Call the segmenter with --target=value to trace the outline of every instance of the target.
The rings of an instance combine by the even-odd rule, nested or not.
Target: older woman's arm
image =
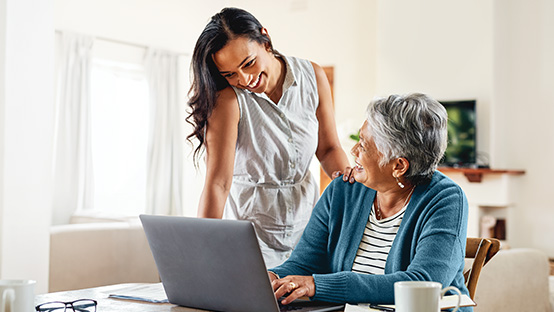
[[[282,265],[271,270],[283,278],[288,275],[313,275],[316,294],[312,297],[317,300],[354,303],[359,302],[392,303],[394,299],[393,285],[397,281],[418,280],[440,281],[444,287],[454,285],[464,292],[462,269],[463,264],[467,219],[467,203],[461,189],[448,180],[443,179],[440,175],[430,186],[422,185],[414,192],[410,210],[405,215],[387,261],[386,275],[368,275],[351,272],[351,268],[366,222],[374,192],[358,183],[353,184],[332,182],[314,209],[312,217],[297,247],[290,258]]]
[[[328,274],[313,274],[316,291],[313,299],[324,301],[358,303],[362,302],[383,303],[394,303],[394,283],[398,281],[408,281],[412,280],[427,281],[440,281],[443,287],[450,286],[461,262],[453,258],[460,258],[458,250],[463,248],[457,238],[449,235],[443,236],[437,235],[426,239],[430,241],[422,243],[427,246],[419,248],[418,254],[414,260],[415,268],[410,266],[407,270],[381,275],[372,275],[362,274],[346,271]],[[443,245],[442,249],[451,248],[446,256],[444,252],[440,254],[433,253],[434,245]],[[433,264],[443,262],[434,268]],[[453,261],[448,264],[444,263],[449,260]]]
[[[350,269],[358,246],[353,246],[351,241],[359,242],[366,223],[359,223],[360,218],[367,220],[370,211],[361,207],[367,207],[366,203],[371,201],[376,192],[359,183],[351,184],[335,179],[329,185],[314,208],[310,219],[298,244],[290,257],[284,264],[268,270],[277,274],[282,278],[279,285],[289,281],[287,277],[294,276],[311,276],[315,274],[327,274],[340,271],[341,264],[347,263],[348,269]],[[346,259],[347,254],[351,259]]]
[[[462,271],[463,270],[467,220],[467,201],[461,189],[447,178],[443,178],[440,172],[432,184],[427,187],[422,185],[416,192],[417,196],[412,197],[411,211],[406,213],[387,259],[387,266],[384,275],[369,275],[354,273],[349,270],[339,270],[339,267],[333,266],[334,273],[326,274],[313,274],[316,290],[314,299],[339,302],[361,302],[394,303],[394,283],[398,281],[416,280],[435,281],[440,282],[444,287],[453,285],[459,288],[463,293],[467,293],[464,283]],[[357,246],[358,241],[351,243]]]

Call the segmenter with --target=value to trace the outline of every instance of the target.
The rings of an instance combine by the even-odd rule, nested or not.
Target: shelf
[[[481,168],[465,168],[443,167],[439,167],[438,170],[444,173],[461,173],[465,175],[469,182],[473,182],[478,183],[482,181],[483,175],[492,174],[503,174],[518,175],[522,175],[526,172],[523,170],[499,169]]]

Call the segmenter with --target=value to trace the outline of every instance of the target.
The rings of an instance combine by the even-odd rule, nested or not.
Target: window
[[[145,211],[146,199],[146,183],[147,169],[146,165],[149,119],[148,114],[149,110],[148,103],[149,97],[148,86],[142,65],[105,61],[97,59],[93,61],[91,75],[91,128],[93,175],[94,211],[120,215],[137,215]]]

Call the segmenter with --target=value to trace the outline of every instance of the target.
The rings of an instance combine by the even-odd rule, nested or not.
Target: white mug
[[[441,290],[442,286],[439,282],[420,281],[403,281],[394,283],[395,309],[396,312],[440,312],[440,300],[447,290],[453,290],[457,292],[458,298],[457,306],[452,312],[456,312],[459,308],[461,297],[461,292],[456,287],[450,286]]]
[[[36,282],[32,280],[0,280],[0,312],[30,312],[34,311],[34,286]]]

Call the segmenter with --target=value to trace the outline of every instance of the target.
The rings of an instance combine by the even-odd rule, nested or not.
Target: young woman
[[[346,155],[340,145],[336,131],[329,83],[321,67],[309,61],[282,55],[273,48],[268,32],[252,14],[238,8],[226,8],[212,18],[199,37],[194,50],[192,61],[193,79],[189,101],[192,111],[188,119],[195,127],[189,138],[196,138],[199,143],[195,151],[195,159],[205,148],[206,178],[198,209],[198,217],[240,219],[254,222],[266,264],[269,268],[286,260],[299,239],[319,196],[317,184],[308,168],[315,153],[327,175],[336,177],[341,170],[351,173]]]

